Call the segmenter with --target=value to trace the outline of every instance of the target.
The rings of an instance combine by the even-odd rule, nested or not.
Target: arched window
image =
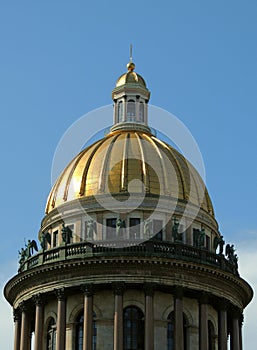
[[[123,342],[123,349],[126,350],[143,350],[144,348],[144,315],[143,313],[138,307],[134,306],[129,306],[124,309],[123,314],[124,321],[123,330],[124,337]]]
[[[208,341],[209,345],[208,350],[215,350],[215,332],[214,327],[211,321],[209,319],[208,324]]]
[[[174,312],[171,312],[168,316],[167,333],[167,349],[170,350],[174,350],[174,322],[175,324],[174,317]]]
[[[167,350],[175,350],[174,338],[175,322],[174,312],[172,312],[168,315],[167,322],[168,320],[167,327]],[[184,350],[187,350],[187,334],[186,319],[184,315],[183,317],[183,328],[184,346]]]
[[[97,330],[96,319],[96,315],[94,311],[93,313],[93,337],[92,342],[93,342],[92,346],[92,350],[96,350],[97,340]]]
[[[82,350],[83,348],[83,341],[84,335],[83,331],[84,317],[84,311],[81,311],[76,320],[76,327],[75,346],[75,350]],[[96,321],[95,319],[96,315],[93,311],[93,326],[92,324],[93,329],[92,344],[92,349],[95,350],[96,350],[96,340],[97,332]]]
[[[54,318],[51,318],[48,324],[47,331],[47,350],[56,350],[56,324]]]
[[[139,118],[140,122],[143,122],[144,120],[144,103],[142,102],[140,102],[139,109]]]
[[[127,116],[128,121],[131,121],[135,119],[132,117],[135,117],[135,101],[133,100],[129,100],[127,104]]]
[[[119,101],[118,106],[118,122],[122,122],[123,118],[123,102],[121,101]]]

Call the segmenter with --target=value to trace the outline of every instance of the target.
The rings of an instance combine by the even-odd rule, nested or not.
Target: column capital
[[[65,289],[63,288],[59,288],[61,289],[56,289],[55,292],[56,296],[59,302],[60,301],[65,300]]]
[[[198,298],[199,304],[208,304],[209,298],[208,293],[204,292],[200,293]]]
[[[153,297],[157,286],[156,287],[156,283],[149,282],[145,282],[143,286],[144,291],[146,296],[150,296]]]
[[[235,307],[232,307],[230,311],[230,315],[231,315],[233,319],[238,319],[240,322],[242,319],[243,315],[239,308]]]
[[[217,302],[217,307],[219,311],[228,311],[229,306],[229,302],[225,299],[224,298],[220,298]]]
[[[175,298],[178,299],[182,299],[184,293],[183,292],[183,287],[179,286],[174,286],[174,288],[173,293]]]
[[[93,283],[87,283],[89,284],[85,284],[81,285],[81,289],[84,293],[85,296],[89,297],[93,296],[94,292],[94,287]]]
[[[20,311],[19,309],[13,309],[13,318],[14,322],[19,321],[21,320],[21,316]]]
[[[26,302],[24,301],[22,301],[19,305],[19,310],[20,308],[21,312],[25,312],[28,311],[28,307]]]
[[[43,298],[41,294],[42,293],[39,293],[33,296],[33,300],[36,306],[42,306],[44,303]]]
[[[112,284],[113,290],[115,295],[123,295],[125,288],[125,282],[121,281],[117,282],[115,282]]]

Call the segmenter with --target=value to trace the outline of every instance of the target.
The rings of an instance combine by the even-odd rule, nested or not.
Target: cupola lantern
[[[142,130],[149,131],[148,122],[148,102],[150,98],[150,93],[143,78],[135,72],[135,64],[133,63],[131,58],[130,62],[127,65],[127,72],[119,77],[116,83],[116,87],[112,90],[112,98],[114,102],[114,124],[111,131],[115,131],[117,130],[134,128]]]

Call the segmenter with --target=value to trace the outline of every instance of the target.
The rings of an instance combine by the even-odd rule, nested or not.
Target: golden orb
[[[133,62],[129,62],[127,65],[128,72],[129,71],[133,71],[135,68],[135,64]]]

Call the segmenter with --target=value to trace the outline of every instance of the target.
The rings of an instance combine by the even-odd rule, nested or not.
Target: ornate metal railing
[[[232,273],[234,274],[238,274],[237,268],[234,264],[227,260],[223,254],[216,254],[205,249],[199,248],[181,243],[166,242],[149,240],[151,241],[132,241],[122,241],[106,242],[95,244],[91,242],[83,242],[68,244],[46,250],[42,250],[37,254],[29,258],[20,266],[19,271],[20,272],[45,264],[72,259],[78,259],[97,256],[133,256],[135,255],[139,257],[159,257],[184,260],[213,266]]]

